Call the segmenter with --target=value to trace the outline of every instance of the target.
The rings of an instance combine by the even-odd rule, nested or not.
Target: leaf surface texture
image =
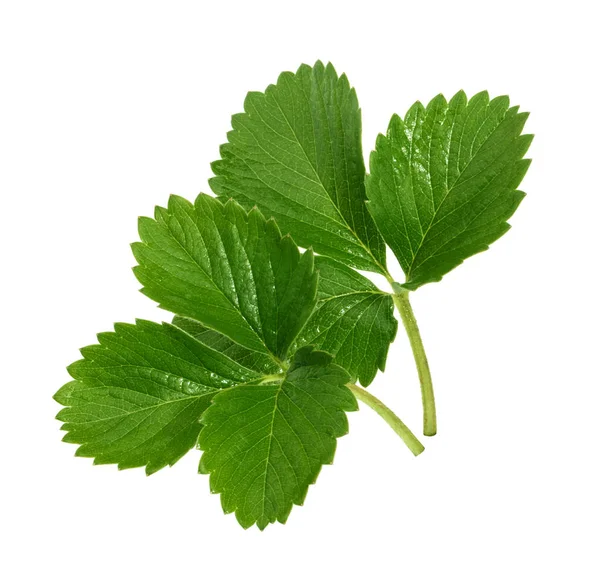
[[[319,273],[318,302],[315,310],[298,338],[297,346],[313,344],[335,356],[335,363],[347,370],[351,376],[365,386],[370,385],[378,370],[384,371],[389,346],[395,337],[398,325],[393,313],[394,309],[392,298],[389,294],[381,291],[369,280],[354,270],[330,258],[318,256],[314,260]]]
[[[215,394],[222,389],[256,379],[260,376],[198,341],[174,326],[138,320],[135,325],[118,323],[114,331],[98,334],[99,343],[82,349],[82,359],[69,366],[68,370],[73,379],[57,392],[55,399],[65,407],[57,416],[67,433],[63,441],[80,445],[77,456],[93,457],[96,464],[118,464],[120,469],[145,466],[148,474],[173,464],[195,445],[201,427],[200,418]]]
[[[201,419],[204,425],[198,443],[204,452],[200,465],[201,472],[210,474],[211,491],[221,494],[222,507],[226,513],[235,512],[238,522],[246,528],[256,524],[261,530],[274,521],[285,522],[294,504],[301,505],[304,501],[309,485],[315,482],[322,465],[332,463],[336,446],[336,438],[347,433],[348,425],[345,411],[357,410],[356,400],[346,385],[350,376],[341,368],[332,363],[331,356],[323,352],[313,351],[311,347],[298,350],[286,377],[278,382],[241,385],[219,394]]]
[[[252,92],[246,97],[243,114],[234,115],[227,143],[221,147],[221,160],[212,164],[215,176],[209,183],[216,194],[234,198],[247,208],[257,204],[267,217],[273,215],[284,232],[289,232],[299,245],[338,259],[360,269],[385,273],[385,245],[365,207],[364,166],[361,139],[361,114],[355,91],[351,88],[345,75],[339,77],[332,66],[318,62],[312,67],[303,64],[296,73],[286,72],[281,74],[276,85],[269,86],[264,93]]]
[[[509,229],[507,221],[515,211],[525,194],[517,189],[529,165],[529,160],[523,159],[533,136],[521,134],[528,114],[518,112],[518,107],[510,107],[508,97],[502,96],[490,100],[487,92],[482,92],[469,99],[461,91],[448,102],[439,94],[426,107],[416,102],[403,119],[396,115],[392,117],[386,137],[380,134],[370,160],[370,174],[367,180],[368,207],[383,237],[398,259],[406,276],[405,288],[414,289],[426,283],[437,281],[467,258],[486,249]]]
[[[274,221],[267,221],[256,208],[247,213],[234,200],[223,204],[213,197],[201,193],[193,205],[181,197],[171,197],[168,209],[156,208],[155,219],[141,218],[138,226],[142,242],[133,245],[133,250],[139,265],[134,269],[139,281],[144,285],[143,292],[170,312],[198,321],[248,349],[267,354],[278,360],[284,360],[290,346],[310,315],[315,305],[317,281],[312,252],[308,251],[301,256],[291,237],[283,237]]]

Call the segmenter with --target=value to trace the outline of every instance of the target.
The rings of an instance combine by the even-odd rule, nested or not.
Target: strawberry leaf
[[[144,285],[143,292],[173,313],[196,320],[248,349],[271,355],[278,363],[286,358],[287,351],[312,312],[316,301],[317,276],[311,250],[301,255],[290,237],[283,238],[274,220],[267,221],[256,208],[247,213],[234,200],[223,204],[208,195],[200,194],[194,205],[179,197],[171,196],[168,209],[157,207],[155,219],[141,218],[139,224],[141,243],[133,244],[134,254],[140,265],[134,269],[138,280]]]
[[[528,114],[518,112],[518,107],[509,107],[509,99],[505,95],[491,100],[485,91],[468,100],[462,90],[448,102],[440,95],[434,98],[426,108],[416,102],[403,119],[396,115],[392,117],[386,137],[380,134],[370,160],[370,174],[367,180],[368,208],[385,240],[397,257],[406,276],[405,288],[412,290],[426,283],[437,281],[467,258],[486,249],[510,228],[506,221],[515,211],[525,194],[517,189],[530,163],[523,158],[533,137],[521,134]]]
[[[55,400],[66,407],[57,414],[57,419],[64,422],[62,429],[68,431],[63,441],[81,445],[75,455],[94,458],[95,464],[117,464],[120,469],[145,466],[148,475],[167,465],[172,465],[195,445],[201,427],[200,418],[215,394],[222,389],[260,378],[260,374],[243,367],[226,356],[210,348],[174,326],[138,320],[135,325],[118,323],[114,332],[98,334],[99,343],[82,349],[83,358],[69,366],[68,370],[73,379],[56,393]]]
[[[211,348],[220,352],[241,365],[252,370],[262,374],[275,374],[282,370],[269,355],[247,349],[225,336],[204,326],[197,321],[185,317],[175,316],[173,319],[172,324],[183,330],[198,340]]]
[[[315,482],[322,465],[332,463],[336,446],[336,438],[349,432],[345,411],[357,410],[356,399],[345,385],[351,378],[342,368],[332,363],[332,356],[308,347],[297,352],[287,373],[283,379],[256,384],[241,385],[216,395],[211,406],[202,417],[203,429],[199,438],[199,444],[204,453],[201,459],[200,472],[210,474],[211,491],[221,494],[222,507],[226,513],[235,512],[238,521],[245,529],[255,524],[261,529],[276,521],[285,523],[294,504],[301,505],[304,501],[309,485]]]
[[[209,181],[215,194],[232,197],[248,208],[256,204],[268,216],[274,216],[283,231],[290,232],[299,245],[333,257],[360,269],[385,273],[385,245],[365,207],[364,166],[361,138],[361,114],[355,91],[351,88],[345,75],[339,77],[331,64],[317,62],[313,68],[303,64],[295,74],[287,72],[281,74],[276,85],[269,86],[265,93],[249,92],[244,103],[245,113],[234,115],[232,119],[233,130],[228,134],[228,143],[221,147],[221,160],[212,164],[215,177]]]
[[[335,363],[347,370],[354,379],[358,379],[365,387],[372,382],[378,370],[384,371],[389,346],[395,337],[398,324],[393,314],[394,308],[392,298],[389,294],[379,290],[371,281],[352,269],[334,260],[318,255],[315,259],[315,266],[319,271],[318,302],[316,308],[297,340],[297,346],[313,344],[335,356]]]
[[[54,399],[66,407],[56,417],[64,423],[65,441],[80,444],[77,455],[93,457],[96,464],[115,463],[121,468],[144,466],[149,474],[167,465],[171,465],[196,444],[201,425],[200,418],[216,392],[247,382],[276,377],[289,365],[286,360],[289,347],[312,312],[316,299],[317,276],[311,251],[301,255],[290,237],[282,238],[274,221],[268,221],[256,210],[247,213],[234,202],[224,204],[202,194],[193,205],[178,197],[172,197],[168,209],[156,208],[156,220],[140,219],[140,232],[143,242],[133,246],[140,265],[136,271],[148,295],[180,314],[197,316],[202,323],[180,317],[175,320],[180,326],[139,321],[135,325],[117,324],[114,332],[98,334],[99,344],[82,349],[83,359],[68,367],[73,380],[59,390]],[[226,334],[219,334],[214,328],[222,329]]]

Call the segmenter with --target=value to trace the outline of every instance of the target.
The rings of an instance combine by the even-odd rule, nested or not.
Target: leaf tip
[[[375,150],[371,153],[376,153],[387,146],[390,140],[390,138],[394,138],[397,132],[402,130],[404,122],[403,118],[396,113],[393,113],[389,121],[387,129],[385,134],[379,133],[376,140]],[[371,174],[373,171],[371,168]]]
[[[319,59],[317,59],[312,67],[313,73],[314,71],[319,72],[324,72],[330,65],[333,70],[333,67],[330,62],[329,64],[328,62],[327,66]],[[301,65],[301,67],[305,67],[309,69],[311,69],[310,65],[304,64],[306,65]]]
[[[83,359],[76,360],[78,361],[73,362],[66,367],[67,372],[73,379],[77,379],[78,375],[78,371],[81,365],[84,361]],[[83,352],[84,348],[80,348],[80,352],[83,356]],[[61,390],[60,389],[57,393],[58,396],[58,394]],[[56,401],[56,396],[54,398]]]
[[[52,397],[54,401],[65,407],[69,406],[70,399],[73,391],[76,386],[77,381],[69,381],[61,387],[59,389]],[[59,420],[64,420],[60,418],[62,411],[62,410],[55,416]],[[68,372],[70,367],[75,364],[71,364],[71,365],[66,368]]]
[[[445,97],[442,93],[439,93],[431,99],[426,108],[427,111],[432,111],[430,110],[435,109],[440,106],[442,107],[446,107],[448,103]]]
[[[149,216],[140,215],[137,219],[138,232],[143,242],[147,234],[152,228],[156,222],[153,218],[147,217]],[[155,215],[156,213],[156,209],[160,207],[155,207]]]
[[[408,121],[411,116],[415,114],[419,114],[425,111],[425,107],[421,101],[417,100],[409,109],[405,116],[405,121]],[[396,114],[392,116],[392,120],[393,120],[395,116],[399,119],[401,118]]]

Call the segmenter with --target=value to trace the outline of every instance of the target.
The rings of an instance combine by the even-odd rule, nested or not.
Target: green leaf
[[[356,399],[345,385],[350,378],[342,368],[331,363],[331,356],[305,347],[297,352],[285,379],[257,384],[241,385],[218,394],[202,419],[204,426],[199,438],[199,445],[204,452],[200,465],[200,473],[210,473],[211,491],[221,494],[222,507],[226,513],[235,512],[237,520],[245,529],[255,524],[262,530],[270,523],[278,521],[284,524],[294,504],[301,505],[304,501],[309,485],[315,482],[322,465],[332,463],[336,445],[336,438],[349,432],[345,411],[357,410]]]
[[[365,207],[364,168],[361,140],[361,114],[355,91],[351,88],[345,75],[338,77],[331,63],[325,67],[318,61],[313,68],[303,64],[295,74],[287,72],[281,74],[276,85],[270,85],[265,93],[249,92],[244,103],[245,113],[232,116],[232,130],[228,135],[228,143],[221,147],[221,160],[212,164],[216,177],[210,180],[210,186],[216,194],[232,197],[248,208],[256,203],[267,216],[274,216],[283,231],[291,233],[297,243],[306,248],[313,246],[316,252],[336,258],[356,267],[385,274],[385,245]]]
[[[171,196],[168,209],[157,207],[154,220],[141,217],[139,224],[141,243],[133,244],[133,250],[139,265],[134,269],[138,280],[144,285],[143,292],[173,313],[196,320],[245,347],[284,360],[288,349],[312,312],[316,301],[317,274],[314,270],[313,254],[310,250],[301,255],[291,237],[283,237],[274,221],[267,221],[256,208],[247,213],[234,200],[223,204],[208,195],[200,194],[194,205],[179,197]]]
[[[330,258],[315,256],[315,268],[319,271],[318,300],[317,307],[301,332],[290,352],[307,345],[313,344],[335,356],[335,362],[348,371],[354,380],[359,379],[364,386],[370,384],[379,369],[384,370],[388,350],[397,330],[397,322],[393,315],[393,303],[390,295],[381,291],[369,280],[354,270],[343,265]],[[209,329],[198,322],[188,318],[175,316],[172,323],[212,348],[221,352],[242,365],[263,374],[277,374],[281,369],[269,356],[243,347],[219,333]]]
[[[99,343],[82,349],[83,358],[68,367],[68,371],[74,379],[61,388],[55,396],[55,400],[66,407],[56,417],[64,422],[62,429],[68,431],[63,441],[81,445],[75,455],[94,458],[94,464],[117,464],[120,469],[145,466],[148,474],[173,464],[195,445],[201,428],[200,419],[215,393],[225,388],[260,378],[259,374],[244,367],[171,325],[138,320],[135,325],[118,323],[114,332],[98,334]]]
[[[467,258],[484,250],[510,228],[506,221],[515,211],[525,194],[517,189],[531,161],[523,159],[532,139],[531,135],[521,135],[528,113],[518,113],[518,107],[509,107],[509,99],[505,95],[491,100],[485,91],[468,100],[462,90],[448,102],[439,94],[425,108],[417,102],[402,119],[396,115],[392,117],[386,137],[380,134],[370,161],[370,174],[367,180],[368,208],[385,240],[397,257],[406,275],[405,288],[414,289],[426,283],[437,281]]]
[[[202,324],[196,321],[185,317],[175,316],[173,319],[172,324],[183,330],[198,340],[211,348],[220,352],[241,365],[252,370],[262,374],[275,374],[281,371],[280,365],[279,367],[270,356],[245,348],[223,335],[202,325]]]
[[[335,356],[335,363],[347,370],[354,379],[358,379],[365,387],[372,382],[378,370],[384,371],[389,346],[396,336],[397,322],[393,314],[394,307],[391,295],[381,291],[369,280],[355,271],[329,258],[318,256],[314,259],[316,267],[319,271],[318,303],[316,309],[299,336],[297,346],[313,344]]]

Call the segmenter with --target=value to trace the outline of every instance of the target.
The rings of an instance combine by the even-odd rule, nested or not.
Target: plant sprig
[[[337,438],[348,432],[346,412],[357,410],[357,399],[374,409],[417,456],[425,448],[396,414],[365,389],[384,368],[388,350],[397,332],[396,307],[408,335],[420,378],[425,436],[437,433],[434,395],[429,366],[408,295],[424,284],[437,281],[470,256],[484,250],[509,229],[507,222],[525,194],[517,190],[530,162],[523,158],[532,138],[521,134],[527,115],[510,106],[507,96],[490,99],[485,91],[469,99],[461,91],[448,102],[440,94],[425,107],[417,102],[402,119],[394,114],[386,135],[378,136],[367,176],[362,154],[360,107],[345,75],[338,76],[333,67],[318,62],[312,67],[303,64],[296,73],[285,73],[263,93],[248,93],[242,114],[236,114],[210,184],[218,199],[202,193],[193,203],[172,195],[167,208],[156,207],[155,217],[139,219],[140,242],[132,245],[138,265],[134,270],[145,294],[174,315],[171,325],[138,320],[135,324],[116,324],[113,332],[98,334],[98,344],[81,349],[82,359],[68,367],[72,379],[54,397],[64,407],[56,417],[63,422],[64,441],[79,444],[76,454],[123,468],[145,467],[148,475],[175,462],[196,445],[203,451],[199,471],[210,475],[211,491],[220,493],[225,513],[234,512],[243,528],[286,521],[293,506],[302,504],[322,465],[333,461]],[[407,278],[402,284],[393,280],[386,265],[386,244],[393,251]],[[355,269],[382,274],[390,282],[390,291],[381,290]]]

